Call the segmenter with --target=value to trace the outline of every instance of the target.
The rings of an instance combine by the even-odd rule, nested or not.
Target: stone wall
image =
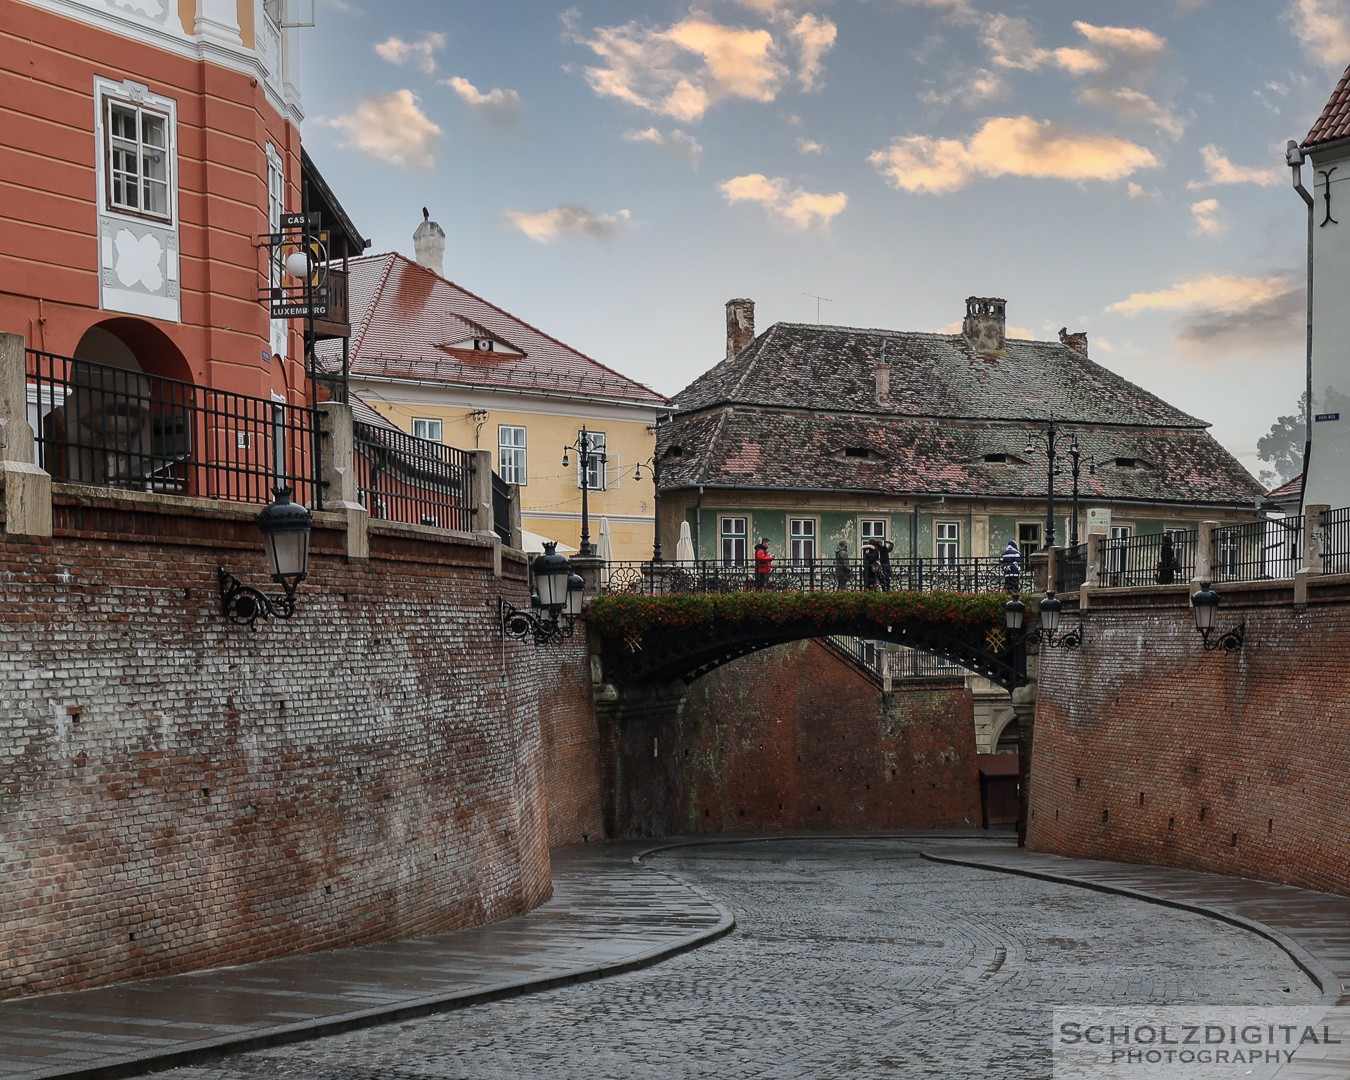
[[[1177,866],[1276,881],[1350,895],[1350,682],[1343,659],[1350,651],[1350,581],[1322,579],[1303,611],[1292,607],[1290,584],[1222,585],[1221,630],[1245,621],[1245,645],[1236,655],[1202,651],[1183,590],[1139,590],[1108,608],[1098,599],[1085,617],[1085,645],[1073,654],[1058,650],[1042,656],[1031,767],[1029,848],[1066,855]]]
[[[507,641],[499,633],[498,595],[526,603],[523,561],[508,556],[496,578],[492,541],[410,527],[372,526],[370,560],[346,559],[340,518],[317,514],[310,579],[301,586],[296,617],[247,628],[229,625],[219,615],[217,566],[270,590],[253,514],[206,503],[68,490],[56,502],[54,539],[0,537],[0,828],[0,996],[79,987],[460,927],[521,913],[550,895],[544,725],[557,732],[583,728],[591,712],[582,639],[559,649]],[[561,833],[598,818],[598,791],[560,791]]]
[[[614,830],[621,835],[728,833],[771,831],[846,831],[978,825],[980,816],[971,694],[960,680],[901,683],[889,694],[844,658],[817,641],[798,641],[758,652],[719,668],[691,684],[681,704],[670,696],[629,694],[608,726],[606,787],[614,794]]]

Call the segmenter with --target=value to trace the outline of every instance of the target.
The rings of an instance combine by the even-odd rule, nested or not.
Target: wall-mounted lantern
[[[1210,583],[1202,581],[1200,590],[1193,594],[1191,599],[1196,628],[1201,635],[1205,651],[1222,651],[1232,653],[1239,651],[1243,646],[1245,634],[1245,623],[1240,623],[1233,629],[1220,634],[1211,641],[1211,636],[1215,631],[1217,610],[1221,600],[1220,595],[1210,588]]]
[[[1075,649],[1081,646],[1083,639],[1081,623],[1075,628],[1061,631],[1062,602],[1056,598],[1053,591],[1049,591],[1039,603],[1040,625],[1033,631],[1024,631],[1025,605],[1016,596],[1004,605],[1006,629],[1013,644],[1041,645],[1053,648]]]
[[[258,515],[257,524],[262,534],[272,579],[283,586],[284,597],[274,600],[255,588],[246,585],[223,568],[218,569],[222,614],[230,622],[255,628],[259,618],[289,619],[295,613],[295,596],[299,583],[307,577],[308,556],[313,517],[306,507],[290,500],[291,488],[280,487],[275,490],[275,500]]]
[[[544,553],[536,557],[531,564],[535,590],[531,597],[531,610],[520,609],[499,597],[499,608],[503,637],[516,640],[532,639],[536,645],[556,644],[572,636],[576,619],[581,615],[584,593],[584,579],[578,574],[574,573],[568,560],[556,552],[556,542],[548,541],[543,543]]]

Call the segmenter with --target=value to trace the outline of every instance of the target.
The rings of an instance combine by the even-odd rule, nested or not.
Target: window
[[[421,418],[412,418],[412,433],[414,437],[439,443],[442,438],[442,423],[441,419]]]
[[[588,446],[588,457],[586,463],[585,487],[589,490],[606,490],[606,436],[603,432],[586,431],[585,436]],[[582,458],[578,453],[578,464],[577,487],[583,487],[583,480],[581,472]],[[578,432],[579,442],[582,434]]]
[[[1019,522],[1017,528],[1017,537],[1018,545],[1024,557],[1040,549],[1041,543],[1042,527],[1040,523],[1031,523]]]
[[[289,482],[287,463],[287,411],[285,401],[273,393],[271,403],[271,414],[273,465],[273,473],[277,486],[281,486]]]
[[[106,150],[109,170],[108,209],[167,220],[172,218],[170,160],[172,149],[170,142],[170,122],[168,116],[130,103],[109,98],[107,102]]]
[[[1111,525],[1110,530],[1110,551],[1108,559],[1108,565],[1112,573],[1123,574],[1128,570],[1130,549],[1129,543],[1133,533],[1133,527],[1128,525]]]
[[[524,485],[527,479],[526,430],[524,426],[499,425],[498,471],[503,481],[508,484]]]
[[[859,523],[859,536],[861,542],[864,546],[869,539],[885,540],[887,532],[885,519],[861,519]]]
[[[1216,571],[1219,576],[1232,577],[1238,574],[1240,554],[1240,536],[1235,532],[1222,532],[1219,536],[1216,555],[1217,559]]]
[[[935,524],[935,542],[936,556],[940,565],[955,565],[960,559],[960,522],[940,522]]]
[[[789,519],[789,556],[792,562],[809,562],[814,560],[816,556],[817,523],[815,519],[800,518],[798,519]]]
[[[747,559],[748,548],[747,544],[748,528],[748,519],[744,517],[721,517],[719,526],[722,563],[729,565],[744,565]]]

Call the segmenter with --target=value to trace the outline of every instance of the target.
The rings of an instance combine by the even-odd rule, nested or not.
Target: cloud
[[[1156,191],[1150,191],[1146,189],[1141,185],[1132,181],[1127,184],[1127,193],[1129,198],[1133,200],[1146,199],[1158,199],[1160,194]]]
[[[1148,149],[1115,136],[1087,133],[1027,116],[990,118],[966,144],[954,139],[913,136],[895,138],[887,149],[872,152],[868,159],[896,189],[943,195],[966,186],[978,177],[1014,176],[1075,181],[1123,179],[1141,169],[1157,167],[1157,159]]]
[[[1112,89],[1101,87],[1090,87],[1082,90],[1078,96],[1079,102],[1108,112],[1122,119],[1149,123],[1174,139],[1180,139],[1185,131],[1185,123],[1141,91],[1126,88]]]
[[[1221,207],[1218,199],[1210,198],[1193,203],[1190,207],[1193,219],[1192,231],[1197,235],[1206,236],[1218,236],[1227,231],[1227,225],[1218,217]]]
[[[804,230],[816,226],[825,226],[847,206],[848,198],[844,193],[824,194],[811,193],[799,188],[790,188],[788,181],[782,178],[769,178],[757,173],[732,178],[719,185],[719,189],[729,204],[746,201],[760,204],[770,216],[794,228]]]
[[[981,16],[972,8],[970,0],[901,0],[902,4],[909,6],[936,9],[944,13],[952,21],[965,24],[974,23],[980,20]]]
[[[1297,274],[1274,273],[1254,276],[1209,275],[1197,277],[1156,292],[1135,294],[1108,307],[1105,311],[1133,315],[1148,311],[1174,311],[1182,314],[1172,329],[1177,342],[1190,351],[1226,360],[1236,352],[1258,349],[1284,349],[1294,356],[1301,348],[1305,316],[1303,282]]]
[[[1207,175],[1205,179],[1188,181],[1187,189],[1198,190],[1212,186],[1250,183],[1262,186],[1272,186],[1284,182],[1284,177],[1276,170],[1267,166],[1247,167],[1234,165],[1217,146],[1212,144],[1202,147],[1200,151]]]
[[[681,160],[693,168],[697,168],[704,149],[697,139],[680,129],[673,129],[667,136],[655,127],[641,130],[632,130],[624,132],[621,137],[624,141],[636,143],[644,142],[667,147]]]
[[[1096,50],[1115,52],[1128,56],[1147,57],[1159,54],[1165,50],[1166,40],[1148,29],[1097,26],[1077,20],[1073,25]]]
[[[1288,0],[1285,16],[1291,25],[1293,33],[1310,59],[1330,69],[1340,71],[1350,60],[1350,14],[1347,10],[1345,0]]]
[[[614,97],[646,110],[666,115],[682,123],[695,122],[716,102],[730,96],[764,103],[774,100],[787,73],[769,30],[728,27],[700,15],[694,15],[665,29],[646,28],[635,22],[619,26],[598,28],[590,38],[573,37],[603,61],[600,65],[584,69],[587,80],[597,95]]]
[[[629,228],[631,213],[625,209],[612,214],[597,213],[576,205],[562,205],[540,212],[506,211],[501,216],[504,223],[517,229],[530,239],[543,244],[550,243],[563,235],[586,235],[602,241],[609,241]]]
[[[437,32],[428,34],[418,42],[408,42],[394,36],[374,46],[377,55],[388,62],[397,66],[411,65],[428,74],[435,73],[437,66],[433,54],[444,48],[447,40],[446,34]]]
[[[1151,31],[1140,28],[1108,27],[1077,21],[1072,25],[1086,41],[1086,47],[1045,48],[1039,45],[1026,19],[999,14],[989,18],[985,24],[983,42],[995,67],[1031,71],[1047,66],[1056,67],[1078,76],[1104,72],[1113,67],[1134,68],[1145,62],[1150,63],[1166,48],[1166,40]]]
[[[457,75],[446,80],[442,80],[442,84],[450,87],[459,98],[494,127],[507,128],[516,126],[521,110],[521,99],[516,90],[495,88],[485,93],[481,92],[468,80]]]
[[[808,13],[802,16],[789,32],[798,45],[801,58],[798,74],[798,81],[803,90],[809,91],[819,88],[823,57],[833,46],[837,37],[837,25],[831,21]]]
[[[921,103],[945,107],[955,104],[965,107],[971,107],[1007,96],[1008,88],[1001,74],[984,68],[975,68],[964,71],[948,70],[945,74],[947,85],[946,90],[926,89],[917,96]]]
[[[798,152],[803,155],[823,154],[827,152],[824,145],[814,140],[803,137],[797,139],[795,144]]]
[[[432,169],[442,130],[421,111],[417,97],[405,88],[389,94],[365,99],[351,112],[326,122],[346,134],[343,145],[357,149],[371,157],[388,164],[419,169]]]

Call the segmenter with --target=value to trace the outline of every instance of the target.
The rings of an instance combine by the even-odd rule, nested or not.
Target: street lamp
[[[499,610],[503,637],[515,640],[532,639],[535,645],[556,644],[572,636],[576,619],[581,614],[584,589],[584,582],[565,557],[556,553],[556,541],[547,541],[543,543],[544,552],[532,561],[531,569],[534,579],[534,591],[531,598],[532,611],[517,608],[503,598],[499,598]]]
[[[661,452],[659,444],[659,428],[663,422],[669,423],[672,418],[671,413],[658,414],[655,423],[647,428],[656,436],[653,455],[645,464],[651,474],[653,483],[653,506],[654,522],[652,562],[659,563],[663,562],[660,535],[660,464]],[[643,464],[639,464],[634,467],[634,480],[641,480]]]
[[[590,470],[591,462],[596,461],[603,467],[607,459],[603,449],[603,436],[598,439],[583,426],[576,441],[564,447],[563,468],[569,468],[569,453],[574,450],[578,453],[581,480],[582,498],[581,529],[580,542],[578,554],[583,557],[592,557],[596,553],[590,541],[589,528],[588,501]]]
[[[1025,644],[1038,645],[1054,648],[1077,649],[1083,642],[1081,623],[1074,629],[1061,632],[1062,602],[1056,598],[1053,591],[1049,591],[1039,603],[1040,625],[1033,631],[1023,631],[1026,608],[1019,597],[1014,597],[1004,605],[1005,626],[1009,633],[1009,639],[1015,645]]]
[[[1226,653],[1234,653],[1242,648],[1245,635],[1245,623],[1241,623],[1232,630],[1222,633],[1212,641],[1210,639],[1215,629],[1217,609],[1221,601],[1220,595],[1210,588],[1210,582],[1201,582],[1201,588],[1191,598],[1196,628],[1201,635],[1205,651],[1216,651],[1221,650]]]
[[[1042,441],[1046,447],[1047,467],[1047,490],[1045,537],[1044,548],[1054,547],[1056,538],[1054,517],[1055,503],[1056,447],[1057,431],[1055,423],[1052,419],[1041,433],[1030,435],[1023,451],[1029,455],[1036,453],[1036,440]],[[1075,466],[1078,460],[1074,457]],[[1076,522],[1073,529],[1076,533]]]
[[[307,578],[307,566],[313,517],[307,508],[290,500],[291,488],[276,487],[274,501],[259,514],[256,521],[263,538],[272,579],[283,586],[284,596],[274,600],[255,588],[245,585],[222,567],[217,569],[222,613],[229,622],[254,628],[258,618],[290,619],[295,611],[295,597],[299,583]]]
[[[1080,544],[1079,530],[1080,459],[1081,453],[1075,433],[1072,437],[1068,453],[1071,459],[1072,501],[1072,514],[1070,524],[1069,546],[1074,549]]]

